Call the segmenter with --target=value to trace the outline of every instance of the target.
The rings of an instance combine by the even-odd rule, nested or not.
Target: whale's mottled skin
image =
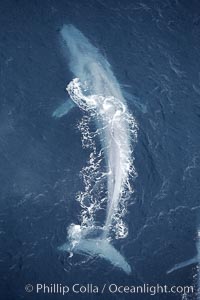
[[[108,62],[99,52],[97,48],[93,46],[83,34],[72,25],[64,25],[61,31],[61,35],[63,43],[63,50],[67,46],[70,70],[75,78],[68,84],[67,89],[69,96],[82,110],[89,111],[96,121],[97,126],[101,128],[101,135],[105,150],[105,157],[107,165],[107,188],[108,192],[106,220],[101,233],[98,238],[87,238],[85,230],[78,225],[72,226],[68,234],[69,242],[61,247],[60,249],[74,252],[85,253],[102,257],[124,270],[128,274],[130,274],[131,268],[124,258],[110,243],[109,233],[112,226],[113,217],[118,209],[126,185],[128,180],[132,160],[131,159],[130,131],[129,124],[130,115],[127,110],[126,102],[123,97],[120,87],[114,75]]]

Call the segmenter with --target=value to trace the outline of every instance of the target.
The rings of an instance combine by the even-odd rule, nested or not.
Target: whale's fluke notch
[[[104,239],[80,239],[78,243],[74,245],[73,249],[73,253],[86,254],[92,256],[98,256],[110,262],[112,265],[121,269],[127,274],[131,274],[131,268],[127,261],[125,259],[120,253],[119,251],[114,248],[114,247],[108,240]],[[70,252],[70,247],[69,243],[66,243],[60,247],[59,246],[59,250],[63,251],[67,251]]]
[[[168,274],[169,274],[175,271],[188,266],[193,264],[197,264],[198,263],[198,259],[196,255],[194,258],[193,256],[193,258],[182,262],[174,265],[174,267],[173,267],[166,272]]]

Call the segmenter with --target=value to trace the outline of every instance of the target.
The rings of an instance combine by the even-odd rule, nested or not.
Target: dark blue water
[[[138,285],[143,283],[177,285],[194,285],[195,266],[190,266],[166,276],[166,271],[175,264],[190,258],[196,254],[195,239],[197,225],[199,221],[200,177],[199,135],[200,129],[200,3],[196,0],[133,0],[92,0],[28,1],[22,0],[2,1],[0,5],[0,208],[0,247],[1,300],[37,299],[134,299],[149,299],[150,295],[112,294],[67,294],[67,296],[46,294],[26,293],[23,287],[28,283],[58,283],[70,285],[76,283],[93,283],[97,285],[113,283],[124,285]],[[129,228],[128,239],[117,242],[116,246],[125,256],[132,266],[133,271],[130,277],[101,259],[94,259],[78,265],[71,265],[67,254],[60,253],[56,248],[66,241],[68,224],[79,222],[80,208],[75,200],[76,192],[81,189],[82,183],[79,173],[86,162],[89,153],[82,149],[77,123],[83,115],[77,108],[60,120],[53,119],[51,114],[66,97],[65,86],[72,78],[60,50],[59,39],[59,31],[63,24],[73,23],[108,59],[119,82],[130,87],[123,88],[136,97],[127,104],[137,120],[139,127],[138,143],[135,149],[135,164],[138,176],[134,183],[135,193],[130,200],[129,211],[126,218]],[[152,297],[156,299],[181,299],[181,295],[163,294]]]

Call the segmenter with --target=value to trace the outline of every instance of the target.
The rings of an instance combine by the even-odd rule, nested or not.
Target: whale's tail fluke
[[[175,271],[190,265],[198,263],[198,259],[196,255],[195,257],[194,257],[191,259],[185,261],[178,264],[175,264],[174,267],[173,267],[167,271],[167,274],[171,273]]]
[[[110,244],[108,240],[104,239],[82,239],[72,246],[74,247],[72,248],[69,243],[66,243],[60,247],[59,246],[59,250],[72,252],[90,255],[93,256],[98,256],[108,261],[113,265],[123,270],[126,274],[130,274],[131,272],[131,268],[130,266],[122,255],[115,249],[113,245]]]

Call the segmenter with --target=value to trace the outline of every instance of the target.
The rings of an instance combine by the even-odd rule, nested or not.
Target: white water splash
[[[86,82],[83,86],[79,79],[76,78],[68,84],[67,90],[72,100],[82,109],[88,113],[87,116],[84,116],[79,126],[82,134],[82,141],[83,147],[90,147],[92,151],[87,165],[82,171],[83,179],[85,186],[85,191],[79,193],[78,198],[82,208],[82,213],[81,228],[85,230],[87,228],[95,227],[95,213],[102,208],[102,204],[107,203],[107,215],[104,230],[105,235],[109,237],[110,232],[114,233],[114,238],[124,238],[129,233],[123,219],[127,211],[126,204],[133,190],[130,183],[130,178],[136,175],[133,163],[132,152],[130,141],[130,136],[132,136],[132,141],[135,142],[137,135],[137,127],[134,119],[128,111],[125,104],[117,98],[111,96],[105,97],[101,95],[88,95],[90,89],[86,86]],[[95,137],[99,137],[104,147],[98,152],[95,141]],[[91,132],[90,128],[92,120],[95,120],[98,128],[95,132]],[[102,167],[105,155],[107,162],[107,171],[102,171]],[[106,183],[105,179],[107,179],[107,188]]]

